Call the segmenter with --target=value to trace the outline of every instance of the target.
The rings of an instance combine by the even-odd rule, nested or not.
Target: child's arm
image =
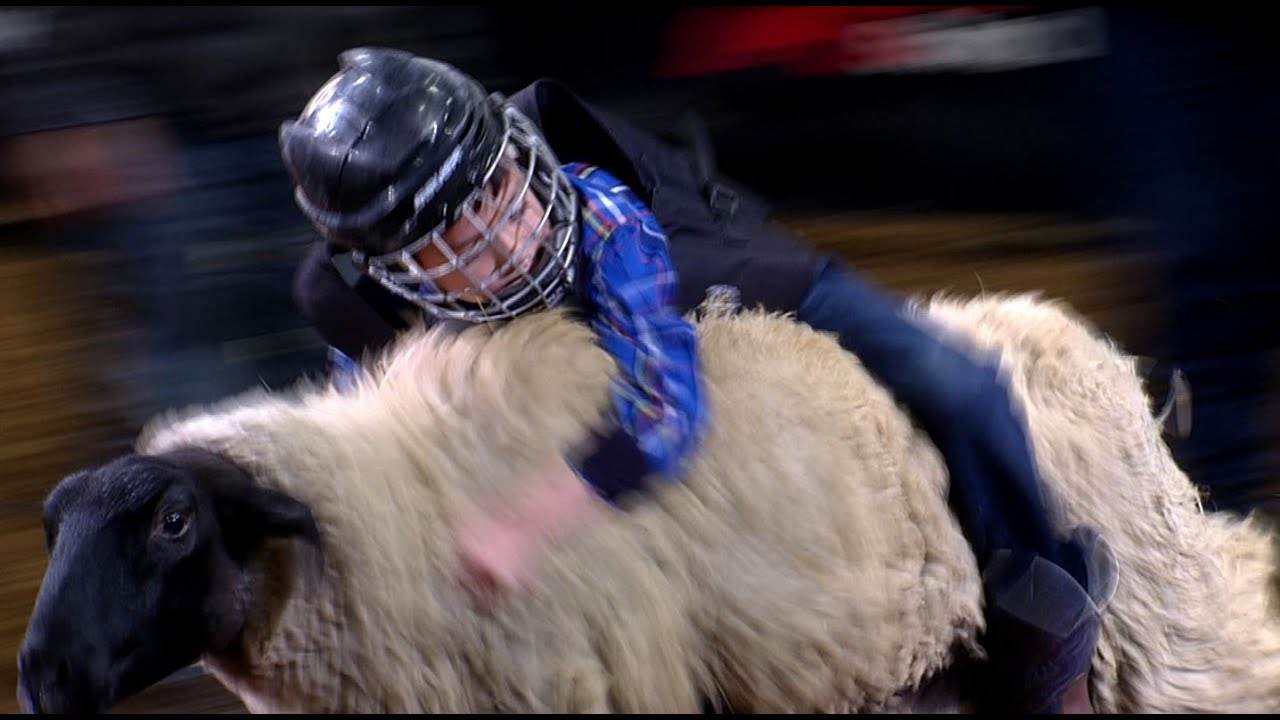
[[[536,470],[513,499],[507,511],[481,515],[464,523],[459,540],[466,584],[483,606],[492,602],[492,594],[526,583],[533,573],[531,552],[544,540],[556,538],[588,521],[602,506],[597,498],[613,503],[625,495],[639,491],[650,474],[674,476],[699,442],[705,412],[694,327],[679,313],[676,304],[676,278],[663,236],[633,222],[620,226],[595,248],[586,264],[591,270],[585,286],[591,320],[604,348],[617,359],[621,372],[613,390],[619,429],[600,443],[576,472],[560,459]]]
[[[605,348],[617,361],[621,372],[613,390],[618,427],[582,464],[578,471],[601,497],[611,502],[639,490],[649,474],[675,477],[699,441],[705,409],[694,326],[679,313],[677,305],[677,279],[664,235],[633,221],[618,228],[595,248],[587,264],[592,270],[585,288],[592,324]]]

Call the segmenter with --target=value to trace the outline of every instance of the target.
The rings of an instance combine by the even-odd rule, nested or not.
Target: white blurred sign
[[[850,75],[955,72],[998,72],[1104,56],[1107,51],[1105,19],[1098,8],[1084,8],[1012,18],[960,11],[943,11],[898,18],[850,23],[841,32],[842,69]]]

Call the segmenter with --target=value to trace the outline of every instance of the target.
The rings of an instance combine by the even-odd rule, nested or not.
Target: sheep
[[[946,503],[946,467],[926,436],[836,340],[782,315],[752,311],[697,322],[713,422],[701,448],[679,481],[658,483],[652,496],[548,548],[535,585],[485,612],[473,607],[460,584],[451,542],[455,520],[553,452],[578,458],[607,426],[612,364],[583,324],[554,311],[463,332],[409,331],[349,390],[309,384],[288,392],[251,391],[214,405],[165,413],[142,430],[133,454],[67,476],[49,495],[45,512],[52,554],[20,658],[20,694],[25,710],[104,710],[196,659],[254,712],[693,712],[709,707],[737,712],[892,711],[913,709],[930,692],[951,712],[966,709],[962,689],[946,682],[958,667],[982,659],[980,571]],[[1170,457],[1132,359],[1063,304],[1030,294],[963,299],[935,296],[912,307],[980,352],[999,349],[1005,374],[1027,420],[1053,521],[1064,530],[1083,522],[1101,530],[1115,551],[1120,571],[1089,681],[1093,702],[1101,712],[1254,712],[1280,709],[1280,624],[1275,607],[1276,543],[1259,518],[1204,514],[1193,484]]]

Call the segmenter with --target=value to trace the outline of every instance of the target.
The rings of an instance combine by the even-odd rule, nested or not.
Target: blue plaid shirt
[[[604,349],[614,357],[622,371],[612,390],[619,430],[601,441],[593,454],[574,470],[606,501],[613,502],[623,495],[638,491],[650,472],[670,478],[678,473],[700,440],[706,412],[694,327],[682,316],[676,303],[678,280],[668,251],[666,234],[643,201],[614,176],[592,165],[571,163],[562,167],[580,195],[580,255],[578,297]],[[331,371],[339,386],[360,369],[356,363],[336,350],[331,350]]]
[[[592,165],[571,163],[563,167],[580,196],[581,297],[592,326],[622,371],[613,393],[621,432],[606,440],[578,471],[607,501],[639,488],[647,470],[670,477],[678,473],[698,442],[705,420],[705,405],[694,327],[683,317],[677,305],[677,276],[668,250],[666,234],[641,199],[614,176]]]

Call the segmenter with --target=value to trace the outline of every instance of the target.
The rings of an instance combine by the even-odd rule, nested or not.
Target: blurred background
[[[554,76],[654,132],[672,136],[689,110],[707,124],[722,171],[770,197],[784,222],[902,293],[1032,291],[1067,300],[1145,362],[1157,411],[1174,367],[1187,374],[1193,396],[1190,434],[1171,439],[1177,458],[1205,491],[1213,512],[1280,512],[1277,264],[1263,247],[1280,236],[1274,189],[1280,186],[1276,45],[1260,11],[1199,5],[1193,10],[1062,6],[608,8],[586,12],[484,7],[296,7],[70,8],[39,6],[0,8],[0,570],[0,711],[16,711],[16,655],[46,563],[39,516],[43,496],[66,472],[126,451],[143,421],[166,408],[219,398],[251,386],[279,387],[323,369],[324,348],[294,310],[289,294],[292,271],[314,234],[295,207],[276,144],[276,131],[336,69],[339,51],[363,44],[396,46],[454,63],[494,90],[511,93],[540,76]],[[197,671],[181,673],[120,710],[238,712],[243,708]]]

